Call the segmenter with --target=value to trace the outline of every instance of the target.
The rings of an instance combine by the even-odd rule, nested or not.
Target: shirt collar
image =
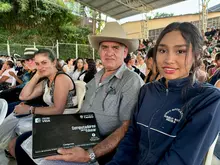
[[[191,76],[190,76],[183,78],[179,79],[171,80],[168,81],[168,89],[175,90],[181,90],[182,88],[188,86],[186,85],[190,85],[190,84],[192,80],[191,81]],[[164,77],[160,79],[159,81],[166,89],[166,83],[165,85],[166,79]]]
[[[120,67],[115,73],[114,75],[119,79],[121,79],[123,75],[123,74],[127,67],[126,66],[124,62]]]
[[[124,72],[127,68],[124,62],[113,74],[106,79],[108,81],[112,79],[114,77],[119,78],[117,79],[121,79],[123,75]],[[98,72],[95,76],[96,84],[98,84],[99,83],[101,78],[105,71],[104,68]]]

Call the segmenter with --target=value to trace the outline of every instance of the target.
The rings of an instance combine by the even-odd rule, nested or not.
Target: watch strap
[[[95,163],[96,161],[96,156],[92,148],[90,148],[87,150],[89,154],[90,160],[88,163]]]

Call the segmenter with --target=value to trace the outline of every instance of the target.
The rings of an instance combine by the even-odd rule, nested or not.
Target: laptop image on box
[[[92,147],[101,141],[101,139],[97,125],[94,113],[77,113],[79,114],[56,115],[49,115],[45,116],[39,115],[34,115],[33,120],[33,131],[32,135],[33,139],[32,148],[32,155],[34,159],[48,156],[57,154],[57,148],[70,148],[74,146],[78,146],[87,149]]]

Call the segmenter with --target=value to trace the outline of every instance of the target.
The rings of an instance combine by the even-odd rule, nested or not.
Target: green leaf
[[[3,12],[1,13],[6,12],[10,12],[12,9],[12,5],[6,2],[7,3],[1,2],[0,3],[0,12]]]

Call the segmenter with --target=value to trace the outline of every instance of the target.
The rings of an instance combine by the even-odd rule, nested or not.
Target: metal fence
[[[22,56],[25,48],[34,47],[39,48],[37,49],[44,48],[48,48],[53,50],[56,54],[57,58],[61,59],[74,58],[89,58],[96,59],[98,58],[98,54],[96,50],[93,49],[90,45],[74,43],[59,43],[57,40],[56,45],[50,46],[40,45],[36,45],[36,43],[33,43],[33,45],[24,44],[12,43],[8,42],[6,43],[0,43],[0,50],[1,54],[10,55],[8,56],[13,56],[14,54],[18,54]]]

